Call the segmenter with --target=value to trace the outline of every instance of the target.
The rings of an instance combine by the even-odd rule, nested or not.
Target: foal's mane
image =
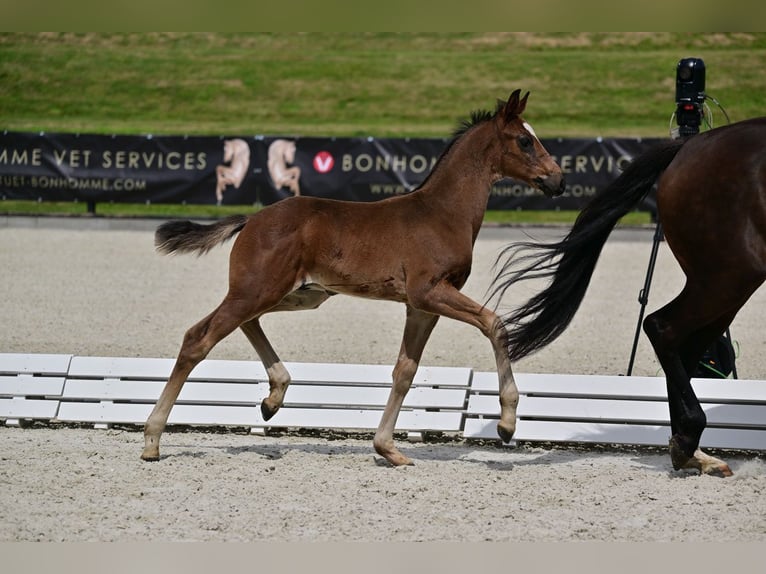
[[[498,100],[496,109],[493,113],[487,110],[476,110],[472,111],[469,118],[461,121],[457,128],[453,131],[452,138],[447,145],[438,159],[433,168],[425,179],[414,191],[424,186],[430,178],[433,173],[439,168],[443,160],[448,154],[456,142],[463,136],[473,128],[494,118],[506,103],[501,100]]]
[[[495,111],[491,112],[486,110],[478,110],[472,111],[469,118],[462,121],[453,133],[453,138],[450,145],[456,140],[463,135],[473,127],[492,119],[500,110],[505,103],[499,100]]]

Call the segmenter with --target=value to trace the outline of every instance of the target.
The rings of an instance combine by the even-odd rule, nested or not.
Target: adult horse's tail
[[[222,219],[214,223],[207,225],[200,224],[184,220],[169,221],[159,226],[155,233],[155,247],[162,253],[181,253],[196,252],[200,255],[204,254],[217,245],[228,240],[241,230],[247,222],[249,215],[234,215]]]
[[[570,323],[581,303],[605,242],[618,221],[646,196],[659,176],[671,162],[683,144],[683,140],[674,140],[659,145],[633,160],[621,175],[600,193],[581,211],[568,235],[559,242],[543,244],[528,242],[512,245],[503,250],[497,260],[507,257],[506,262],[501,265],[491,289],[491,298],[501,298],[512,284],[522,280],[536,278],[552,278],[547,287],[513,312],[502,318],[508,333],[508,349],[510,360],[515,361],[543,348],[560,336]]]

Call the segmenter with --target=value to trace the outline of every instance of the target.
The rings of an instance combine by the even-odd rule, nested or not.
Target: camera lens
[[[688,81],[691,79],[692,75],[692,68],[688,66],[683,66],[685,67],[681,67],[678,71],[678,76],[680,80],[684,81]]]

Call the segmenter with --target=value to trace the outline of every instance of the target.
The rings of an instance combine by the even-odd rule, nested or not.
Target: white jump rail
[[[517,374],[515,378],[520,392],[517,426],[513,441],[647,445],[667,445],[671,434],[665,380],[661,377],[637,377],[584,375]],[[766,381],[719,379],[693,379],[692,384],[706,414],[708,425],[702,436],[701,447],[749,450],[766,450]],[[497,439],[496,425],[499,418],[498,384],[496,373],[474,373],[463,432],[464,438]]]
[[[284,406],[269,422],[262,419],[259,403],[268,395],[267,375],[260,361],[204,360],[192,373],[170,415],[169,424],[249,427],[254,433],[273,428],[319,428],[349,430],[375,430],[391,388],[391,366],[377,365],[287,363],[293,378]],[[174,363],[172,359],[121,358],[39,354],[0,354],[0,419],[13,426],[36,420],[87,423],[102,427],[118,424],[143,425],[165,383]],[[670,433],[665,383],[662,377],[530,374],[515,375],[521,393],[515,441],[656,445],[666,446]],[[461,368],[421,366],[399,417],[397,429],[417,438],[430,431],[457,433],[468,439],[498,439],[496,429],[499,413],[497,374]],[[693,379],[693,385],[707,415],[708,427],[702,435],[702,447],[745,450],[766,450],[766,381],[719,379]]]
[[[5,420],[6,425],[19,426],[27,421],[50,420],[56,416],[65,381],[72,355],[54,354],[0,354],[0,420]]]
[[[293,380],[287,392],[284,407],[268,422],[262,419],[260,403],[269,393],[268,379],[263,365],[256,361],[205,360],[192,372],[171,412],[168,425],[187,425],[244,426],[255,432],[278,428],[314,428],[368,430],[377,427],[390,390],[392,366],[306,363],[286,363]],[[57,420],[64,422],[87,422],[103,428],[116,423],[144,424],[172,369],[174,361],[170,359],[87,357],[74,356],[71,362],[61,399]],[[472,370],[466,368],[424,367],[419,370],[397,421],[397,430],[413,433],[412,439],[430,431],[460,433]]]

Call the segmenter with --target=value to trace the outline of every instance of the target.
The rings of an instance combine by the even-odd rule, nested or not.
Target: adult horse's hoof
[[[672,464],[675,470],[697,470],[702,474],[706,474],[714,476],[725,477],[734,476],[728,464],[697,449],[691,457],[685,454],[680,444],[680,440],[674,435],[669,442],[669,447]]]
[[[702,473],[723,478],[733,476],[734,472],[730,469],[729,465],[722,461],[718,461],[718,464],[708,466],[707,468],[703,467]]]
[[[680,470],[686,467],[690,460],[690,457],[686,454],[681,446],[680,440],[674,434],[669,441],[669,451],[673,468],[675,470]]]

